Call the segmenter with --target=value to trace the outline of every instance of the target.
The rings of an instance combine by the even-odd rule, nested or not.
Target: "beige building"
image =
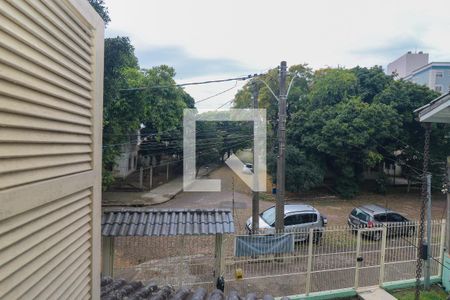
[[[409,75],[415,70],[427,64],[429,59],[429,54],[421,52],[421,51],[417,53],[413,53],[410,51],[388,64],[387,69],[387,75],[391,75],[394,73],[398,75],[398,78],[404,78]]]
[[[0,299],[99,299],[100,283],[101,146],[103,78],[103,36],[104,26],[102,21],[86,0],[44,0],[40,1],[0,1]]]

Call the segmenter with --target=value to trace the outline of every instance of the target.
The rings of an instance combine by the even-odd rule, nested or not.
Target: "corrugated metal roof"
[[[439,106],[443,102],[447,101],[446,97],[450,95],[450,91],[446,93],[441,95],[434,99],[428,103],[414,110],[414,113],[425,113],[431,110],[437,106]]]
[[[222,300],[229,299],[240,299],[257,300],[258,298],[255,293],[250,293],[243,297],[239,295],[236,291],[230,291],[227,298],[221,290],[214,290],[210,293],[205,289],[200,287],[195,289],[184,287],[177,290],[170,286],[165,286],[158,288],[156,284],[152,283],[145,285],[139,281],[135,281],[129,282],[122,279],[114,279],[108,277],[102,278],[101,285],[101,300],[115,300],[124,299],[135,300],[154,299],[163,300],[167,299],[188,300],[192,300],[196,299],[207,300],[218,299]],[[263,300],[274,300],[274,298],[270,295],[264,295]],[[288,297],[283,297],[282,300],[288,300]]]
[[[186,235],[213,235],[219,233],[234,233],[234,224],[231,210],[227,209],[157,209],[135,208],[123,208],[116,210],[108,210],[103,212],[102,221],[102,236],[163,236]]]

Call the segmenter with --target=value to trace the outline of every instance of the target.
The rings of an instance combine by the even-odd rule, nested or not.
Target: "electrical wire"
[[[275,98],[278,102],[279,100],[279,98],[278,97],[271,88],[265,81],[260,78],[257,78],[255,79],[261,82],[268,88],[271,93]]]
[[[187,158],[200,157],[201,157],[214,153],[214,150],[211,149],[211,151],[207,151],[202,153],[189,156],[185,157],[183,157],[177,160],[173,160],[169,162],[162,164],[153,165],[150,167],[164,166],[162,165],[177,163],[175,162],[180,162]],[[248,142],[246,139],[245,141],[233,144],[232,147],[235,147],[240,145],[244,145]],[[220,149],[223,150],[224,148]]]
[[[180,142],[184,141],[182,136],[179,137],[171,138],[166,138],[164,139],[160,142],[156,141],[152,141],[148,142],[147,141],[141,142],[140,146],[142,147],[147,146],[152,146],[152,144],[156,147],[160,146],[162,147],[166,147],[162,144],[165,142]],[[255,135],[251,134],[240,134],[236,135],[235,133],[229,133],[229,134],[218,136],[210,136],[196,135],[196,137],[197,141],[202,140],[217,140],[231,136],[236,137],[244,136],[247,137],[252,137]],[[102,147],[104,148],[109,147],[119,147],[125,145],[129,145],[134,146],[138,145],[137,142],[133,143],[125,142],[126,143],[110,144],[106,144]],[[202,133],[206,135],[206,132]]]
[[[230,78],[214,80],[210,80],[195,82],[190,82],[178,84],[166,85],[157,85],[153,86],[143,87],[125,89],[121,89],[118,91],[135,91],[151,89],[165,88],[172,87],[180,87],[198,85],[226,82],[231,81],[243,81],[251,79],[261,75],[263,74],[252,74],[254,75],[249,75],[245,76]]]
[[[199,100],[195,102],[197,104],[215,97],[223,94],[235,88],[236,88],[237,84],[238,81],[235,81],[235,85],[232,87],[226,89],[220,92],[213,95],[207,97],[203,99]]]
[[[221,105],[217,108],[215,109],[216,111],[220,109],[229,103],[231,103],[235,100],[234,99],[230,99],[232,100],[227,101]]]

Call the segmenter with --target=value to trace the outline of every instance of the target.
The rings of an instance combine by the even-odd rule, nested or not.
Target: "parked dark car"
[[[388,236],[396,236],[400,235],[409,236],[415,235],[416,227],[415,223],[411,221],[399,213],[376,204],[370,204],[354,208],[351,212],[348,218],[348,225],[356,232],[358,228],[376,228],[386,226]],[[363,234],[371,237],[372,239],[377,240],[381,239],[382,235],[381,230],[376,230],[374,231],[363,231]]]

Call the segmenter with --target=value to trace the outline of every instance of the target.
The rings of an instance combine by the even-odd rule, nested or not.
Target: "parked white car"
[[[318,242],[321,238],[325,227],[327,223],[327,218],[321,214],[317,209],[309,205],[303,204],[292,204],[288,205],[285,205],[284,214],[284,225],[286,233],[295,233],[295,242],[307,241],[309,237],[310,228],[314,228],[314,242]],[[258,232],[260,233],[275,234],[275,218],[276,214],[275,210],[275,206],[273,206],[261,213],[259,219],[259,228]],[[246,221],[246,229],[250,234],[252,230],[252,216]]]
[[[243,168],[242,172],[246,174],[252,174],[253,172],[253,165],[249,163],[246,163]]]

